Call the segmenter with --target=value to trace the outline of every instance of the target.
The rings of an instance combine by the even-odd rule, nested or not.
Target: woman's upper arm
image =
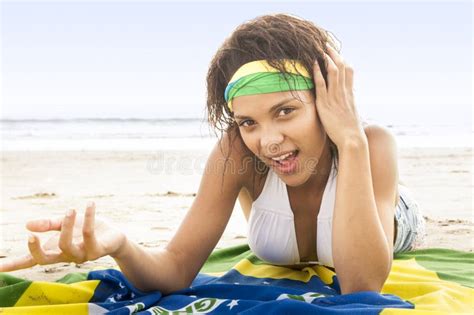
[[[245,176],[240,168],[242,157],[244,153],[240,144],[234,145],[241,141],[236,138],[224,173],[224,162],[228,154],[229,142],[226,133],[221,141],[222,145],[222,152],[218,141],[208,159],[203,173],[198,192],[192,204],[175,235],[166,247],[167,250],[173,253],[185,275],[185,279],[191,283],[216,245],[223,233],[231,215]]]

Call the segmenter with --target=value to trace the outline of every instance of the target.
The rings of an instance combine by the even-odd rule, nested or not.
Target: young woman
[[[59,262],[73,262],[80,263],[110,254],[134,285],[143,290],[161,290],[164,294],[189,286],[222,235],[238,198],[248,221],[248,244],[258,257],[275,265],[296,266],[319,263],[335,269],[343,293],[367,290],[380,291],[390,271],[393,253],[412,249],[422,239],[423,218],[406,188],[399,184],[395,138],[384,128],[363,123],[357,113],[353,92],[353,70],[342,58],[328,32],[310,22],[288,15],[278,14],[259,17],[239,26],[217,52],[210,65],[207,80],[208,96],[207,105],[210,124],[221,132],[219,139],[208,159],[196,198],[176,233],[167,246],[156,250],[148,250],[132,242],[121,232],[95,219],[95,204],[88,205],[83,219],[72,209],[64,218],[29,221],[26,227],[33,232],[60,231],[42,246],[37,236],[31,235],[28,245],[30,254],[1,263],[0,272]]]

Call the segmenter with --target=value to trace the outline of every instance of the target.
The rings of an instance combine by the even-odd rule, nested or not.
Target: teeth
[[[290,152],[281,156],[275,158],[271,158],[276,161],[280,161],[285,159],[291,155],[293,155],[294,151],[292,152]]]

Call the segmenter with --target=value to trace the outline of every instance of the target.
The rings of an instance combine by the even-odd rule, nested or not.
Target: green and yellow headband
[[[314,88],[313,80],[304,66],[300,62],[292,60],[284,60],[284,67],[287,73],[283,73],[268,64],[267,60],[257,60],[242,65],[234,74],[226,87],[224,95],[225,99],[230,110],[232,111],[232,101],[235,97],[247,95],[261,94],[294,90],[305,90]]]

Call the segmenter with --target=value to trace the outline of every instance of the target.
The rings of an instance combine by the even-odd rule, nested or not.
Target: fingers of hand
[[[341,55],[331,46],[327,44],[329,55],[332,60],[336,66],[339,74],[338,78],[339,80],[339,85],[351,94],[353,89],[353,76],[354,72],[352,67],[348,63],[344,61]]]
[[[328,85],[328,94],[332,96],[336,96],[339,90],[340,84],[340,78],[344,76],[344,71],[341,72],[338,67],[339,67],[331,57],[331,56],[325,53],[324,55],[326,60],[327,67]]]
[[[28,245],[30,253],[34,262],[36,262],[32,265],[37,264],[50,264],[55,263],[60,261],[59,257],[61,256],[57,253],[48,253],[43,250],[41,246],[39,238],[35,235],[31,234],[28,241]]]
[[[81,260],[80,259],[82,255],[79,247],[72,242],[74,226],[76,214],[76,210],[70,209],[66,215],[63,220],[60,236],[59,243],[59,247],[63,253],[73,261]]]
[[[323,76],[319,65],[318,60],[317,59],[314,63],[314,74],[313,74],[315,85],[316,95],[316,99],[317,103],[325,103],[327,99],[327,87]]]
[[[84,245],[86,253],[93,256],[97,249],[97,244],[95,236],[95,203],[92,202],[87,206],[84,217],[83,229],[82,227]],[[96,257],[88,257],[88,259],[92,259]]]
[[[353,81],[354,71],[352,66],[346,63],[345,72],[346,81],[345,82],[345,86],[346,92],[348,92],[352,97],[353,91]]]

